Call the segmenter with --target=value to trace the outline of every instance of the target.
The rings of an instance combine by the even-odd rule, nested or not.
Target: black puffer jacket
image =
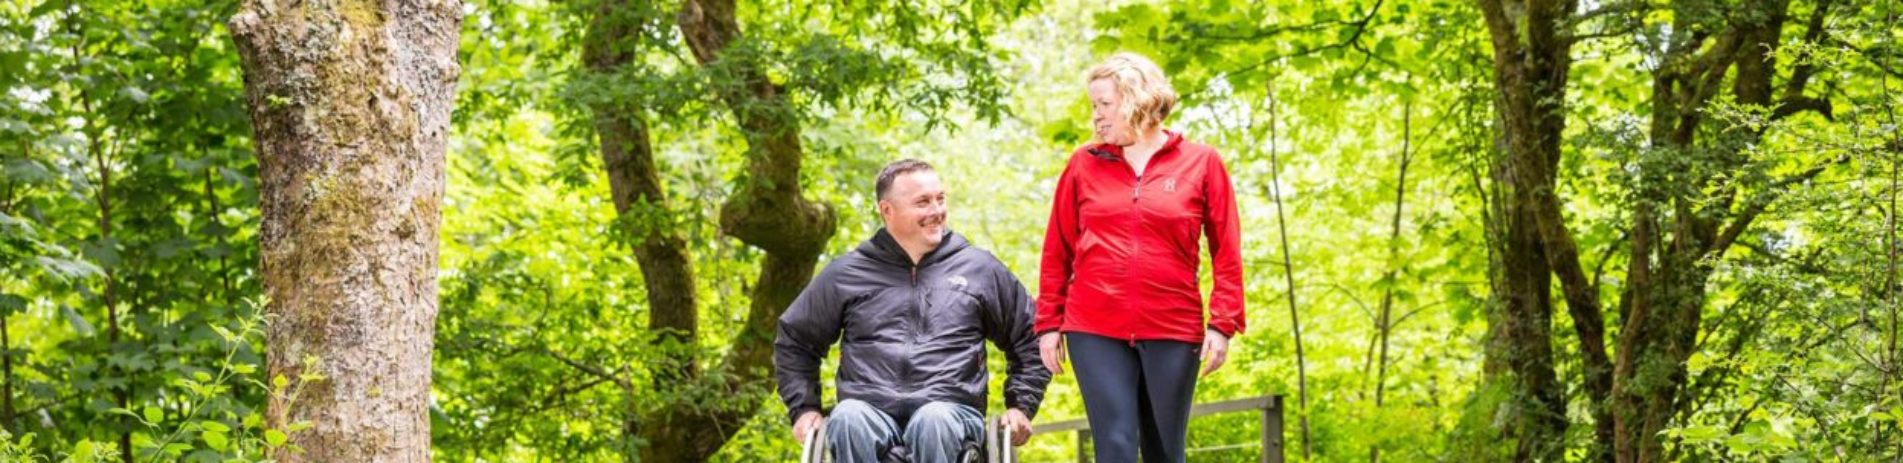
[[[774,357],[779,391],[793,421],[805,411],[821,409],[820,362],[834,342],[843,340],[835,384],[838,399],[859,399],[889,414],[902,425],[916,409],[931,401],[948,401],[985,409],[988,375],[984,342],[987,338],[1005,352],[1010,371],[1004,389],[1006,406],[1034,416],[1052,374],[1039,363],[1033,324],[1033,300],[1013,274],[990,253],[972,246],[960,235],[948,232],[938,248],[922,257],[918,266],[883,228],[872,239],[828,265],[805,289],[780,319]]]

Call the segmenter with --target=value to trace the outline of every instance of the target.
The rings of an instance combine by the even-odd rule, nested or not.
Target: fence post
[[[1261,411],[1261,435],[1262,443],[1260,457],[1260,463],[1284,463],[1282,395],[1270,395],[1269,400]]]
[[[1079,463],[1090,463],[1092,460],[1088,451],[1091,441],[1091,436],[1088,429],[1080,429],[1076,431],[1077,437],[1077,446],[1076,461]]]

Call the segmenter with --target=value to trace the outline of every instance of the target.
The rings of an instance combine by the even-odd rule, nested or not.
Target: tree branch
[[[1772,183],[1764,191],[1753,197],[1732,223],[1724,229],[1705,251],[1709,253],[1725,251],[1735,241],[1768,206],[1786,192],[1788,187],[1808,181],[1825,171],[1829,166],[1848,162],[1851,156],[1843,154],[1829,162],[1812,167],[1799,173]]]
[[[1787,102],[1801,99],[1806,86],[1817,69],[1813,61],[1807,60],[1796,65],[1793,70],[1792,75],[1786,86],[1783,98]],[[1815,45],[1822,43],[1826,32],[1825,25],[1825,20],[1829,13],[1832,4],[1830,0],[1819,0],[1807,23],[1803,43]]]
[[[1844,39],[1832,37],[1828,43],[1855,51],[1869,61],[1880,71],[1897,78],[1903,78],[1903,70],[1899,70],[1897,66],[1886,65],[1885,60],[1899,58],[1899,54],[1889,50],[1877,47],[1859,47]]]
[[[602,367],[576,360],[542,346],[531,348],[572,368],[600,379],[613,382],[618,385],[625,387],[632,387],[629,381]]]
[[[1631,0],[1622,2],[1603,5],[1597,9],[1575,15],[1564,22],[1562,30],[1567,40],[1576,43],[1599,38],[1619,36],[1632,33],[1644,26],[1642,22],[1629,17],[1625,27],[1608,28],[1596,32],[1584,34],[1571,33],[1587,23],[1600,18],[1610,16],[1636,14],[1640,15],[1658,8],[1659,6],[1640,0]]]
[[[1604,406],[1612,387],[1612,365],[1605,344],[1605,321],[1594,283],[1585,275],[1577,246],[1564,220],[1556,195],[1549,189],[1534,195],[1534,209],[1548,262],[1555,276],[1560,280],[1568,311],[1574,320],[1574,328],[1580,340],[1582,356],[1584,360],[1587,390],[1595,403]]]
[[[1598,18],[1611,15],[1648,12],[1656,9],[1661,5],[1655,5],[1651,3],[1639,0],[1632,0],[1622,2],[1605,4],[1596,9],[1574,15],[1565,25],[1569,29]]]
[[[1781,120],[1793,115],[1808,111],[1816,111],[1827,120],[1835,122],[1832,106],[1829,100],[1799,96],[1795,97],[1786,96],[1777,106],[1769,118],[1774,121]]]
[[[1612,254],[1630,237],[1630,231],[1622,231],[1619,238],[1608,244],[1606,248],[1600,255],[1595,266],[1590,285],[1594,294],[1598,294],[1602,287],[1601,282],[1605,267],[1610,262]]]
[[[1332,26],[1351,26],[1359,29],[1367,27],[1385,0],[1377,0],[1374,4],[1360,20],[1341,20],[1317,21],[1299,25],[1280,26],[1258,29],[1251,33],[1239,35],[1228,35],[1210,32],[1204,29],[1208,25],[1199,23],[1193,23],[1186,27],[1192,33],[1192,37],[1198,40],[1233,42],[1257,42],[1269,39],[1286,33],[1297,32],[1310,32],[1320,30]]]

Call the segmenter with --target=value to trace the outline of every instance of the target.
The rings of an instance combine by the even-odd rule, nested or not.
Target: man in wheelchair
[[[1030,424],[1052,375],[1039,361],[1033,326],[1033,301],[1021,283],[997,258],[946,228],[945,192],[931,166],[915,159],[890,162],[877,177],[876,190],[883,227],[853,251],[837,257],[807,286],[780,319],[774,354],[778,389],[793,422],[795,438],[803,443],[821,424],[836,461],[843,463],[906,461],[921,463],[950,462],[982,441],[988,378],[984,341],[989,340],[1004,352],[1009,365],[1004,391],[1007,409],[1000,422],[1021,446],[1030,434]],[[820,362],[835,341],[841,342],[835,385],[838,402],[827,417],[821,412]]]

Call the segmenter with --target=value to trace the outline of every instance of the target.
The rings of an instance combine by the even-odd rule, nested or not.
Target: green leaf
[[[83,255],[97,263],[99,267],[118,267],[121,261],[121,257],[118,248],[118,243],[114,240],[105,239],[95,242],[80,243],[79,249]]]
[[[69,305],[61,304],[62,312],[73,327],[76,333],[81,337],[91,337],[95,332],[93,326],[89,323]]]
[[[10,314],[20,312],[25,310],[27,300],[23,297],[12,294],[0,294],[0,315]]]
[[[201,437],[211,448],[220,452],[225,452],[229,450],[229,438],[225,433],[217,432],[206,432]]]
[[[63,279],[76,279],[94,276],[103,274],[103,270],[91,263],[82,261],[45,256],[36,256],[35,261],[42,270]]]
[[[143,410],[143,415],[144,420],[150,423],[160,423],[163,419],[163,411],[161,408],[154,406],[146,406]]]
[[[230,427],[222,422],[208,420],[202,422],[200,424],[203,429],[216,432],[227,433],[230,431]]]
[[[122,88],[120,93],[124,96],[138,103],[146,103],[150,98],[149,94],[135,86],[128,85],[128,86]]]
[[[1680,435],[1685,442],[1690,443],[1701,443],[1712,442],[1727,436],[1728,433],[1722,428],[1712,425],[1696,425],[1688,427],[1682,429]]]
[[[81,462],[87,462],[94,461],[97,451],[93,441],[86,439],[76,444],[72,455],[73,459],[70,461]]]
[[[281,446],[288,440],[288,436],[284,433],[275,429],[269,429],[264,432],[264,438],[268,446],[275,448]]]

